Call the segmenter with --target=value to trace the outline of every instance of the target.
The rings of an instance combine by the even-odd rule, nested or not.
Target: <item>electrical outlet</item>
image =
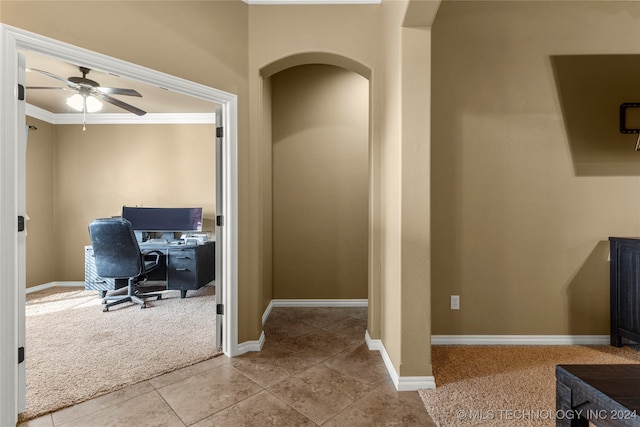
[[[450,309],[453,310],[459,310],[460,308],[460,296],[458,295],[451,295],[450,298]]]

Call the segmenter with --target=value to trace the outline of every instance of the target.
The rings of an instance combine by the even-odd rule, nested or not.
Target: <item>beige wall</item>
[[[56,126],[57,146],[55,192],[56,196],[55,217],[55,227],[58,232],[57,240],[61,250],[58,257],[58,280],[77,280],[83,278],[84,270],[83,247],[90,242],[86,230],[88,224],[93,218],[120,215],[122,205],[156,207],[203,207],[203,227],[212,230],[215,213],[215,125],[89,125],[84,133],[81,125]]]
[[[273,163],[272,154],[272,119],[271,78],[262,79],[260,118],[261,136],[260,148],[262,148],[261,165],[260,205],[262,209],[259,228],[260,232],[262,282],[260,288],[259,308],[264,311],[273,298],[273,253],[272,249],[273,241],[273,214],[272,167]]]
[[[27,117],[27,123],[37,129],[30,129],[28,135],[26,169],[26,211],[29,218],[27,222],[26,251],[26,283],[27,287],[43,284],[56,280],[56,260],[58,249],[56,244],[54,208],[55,202],[54,186],[55,170],[55,126],[33,118]]]
[[[640,159],[633,149],[635,134],[621,139],[618,129],[618,104],[638,97],[638,83],[627,85],[627,98],[611,103],[602,87],[620,76],[621,69],[611,68],[585,81],[581,74],[593,72],[590,68],[573,66],[573,77],[558,73],[553,55],[640,54],[640,2],[458,2],[443,2],[433,28],[433,130],[432,189],[433,271],[432,304],[433,334],[608,334],[609,322],[608,236],[637,236],[640,231]],[[608,130],[592,139],[590,130],[593,123],[608,122]],[[450,294],[461,295],[461,310],[449,311]],[[582,87],[567,91],[566,82],[581,82]],[[570,127],[567,118],[579,117],[578,127]],[[601,159],[614,160],[605,168],[598,168]]]
[[[213,231],[215,215],[215,125],[88,125],[86,131],[82,132],[82,125],[51,125],[29,118],[28,122],[36,125],[38,130],[30,133],[27,158],[27,212],[34,220],[29,222],[27,253],[28,287],[54,281],[84,281],[84,246],[90,244],[87,227],[93,218],[120,215],[122,205],[156,207],[203,207],[203,229]]]
[[[429,121],[430,79],[429,59],[431,54],[429,27],[438,2],[410,2],[390,1],[383,3],[381,47],[384,53],[383,78],[379,84],[383,87],[384,101],[381,105],[379,121],[381,129],[380,158],[380,220],[379,235],[381,252],[380,317],[380,336],[397,371],[402,376],[431,376],[430,340],[430,237],[429,222],[430,200],[430,126]],[[375,287],[370,285],[370,296],[375,294]]]
[[[391,359],[395,361],[396,370],[400,369],[402,357],[402,307],[401,268],[402,196],[401,177],[402,99],[401,92],[402,74],[401,49],[402,45],[400,24],[404,16],[406,2],[388,2],[383,4],[385,12],[382,16],[383,37],[381,38],[384,62],[382,80],[379,84],[383,86],[384,101],[382,105],[379,119],[381,131],[380,142],[380,228],[381,264],[380,295],[379,299],[380,309],[380,329],[378,337],[383,340]]]
[[[352,299],[367,299],[368,137],[369,89],[368,80],[356,73],[329,65],[302,65],[282,71],[271,77],[273,166],[273,298]]]
[[[14,26],[94,51],[236,94],[242,95],[246,89],[247,50],[247,4],[239,0],[207,1],[101,1],[59,1],[1,0],[2,22]]]

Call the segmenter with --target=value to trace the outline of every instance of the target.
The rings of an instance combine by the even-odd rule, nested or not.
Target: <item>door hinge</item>
[[[23,101],[25,100],[25,88],[22,84],[18,84],[18,100]]]
[[[23,347],[19,347],[18,350],[18,364],[23,363],[25,359],[25,348]]]
[[[217,127],[216,130],[216,137],[218,138],[222,138],[224,134],[223,129],[223,127]]]
[[[224,313],[224,305],[222,304],[217,304],[216,307],[216,314],[221,315],[225,314]]]
[[[24,216],[18,216],[18,232],[24,231],[25,229],[25,220]]]
[[[220,227],[224,225],[223,218],[223,216],[219,215],[217,215],[216,218],[216,226],[218,226]]]

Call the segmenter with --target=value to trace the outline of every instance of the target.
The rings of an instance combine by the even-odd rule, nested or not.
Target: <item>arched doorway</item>
[[[366,79],[367,93],[366,105],[367,125],[366,183],[367,187],[367,216],[362,220],[366,222],[367,247],[365,248],[367,261],[367,290],[365,303],[369,306],[368,327],[369,334],[374,330],[374,335],[378,335],[380,328],[380,277],[379,264],[373,260],[379,259],[380,249],[380,230],[374,226],[375,218],[380,218],[380,204],[373,201],[380,198],[372,196],[380,191],[380,159],[373,155],[374,137],[373,127],[372,74],[371,68],[357,61],[334,53],[318,52],[308,52],[291,55],[268,64],[260,69],[261,111],[260,127],[263,143],[263,150],[268,153],[263,164],[265,168],[263,176],[267,181],[263,183],[265,206],[263,237],[264,263],[264,286],[263,305],[270,311],[272,299],[277,297],[272,292],[274,288],[271,282],[273,261],[272,254],[272,198],[272,160],[271,156],[272,138],[272,77],[278,73],[299,66],[313,64],[337,67],[346,72],[357,74]],[[331,225],[327,224],[327,233],[333,232]]]
[[[367,300],[368,122],[369,111],[368,81],[359,74],[334,65],[308,64],[288,68],[271,76],[272,179],[273,283],[273,300],[287,299],[324,300],[329,304],[334,300]]]

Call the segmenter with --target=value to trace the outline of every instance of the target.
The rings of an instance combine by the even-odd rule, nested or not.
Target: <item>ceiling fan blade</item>
[[[103,94],[114,95],[123,95],[141,97],[143,96],[140,93],[133,89],[118,88],[102,87],[96,87],[95,89],[103,93]]]
[[[122,101],[118,99],[111,97],[108,95],[101,93],[99,91],[93,93],[93,95],[102,100],[116,106],[126,110],[139,116],[145,115],[146,111],[140,109]]]
[[[42,89],[61,90],[71,90],[71,89],[64,87],[56,87],[38,86],[27,86],[26,89]]]
[[[75,89],[79,89],[80,85],[61,77],[54,74],[46,71],[33,68],[30,68],[31,71],[35,71],[52,78],[63,82],[69,86],[70,87]]]

